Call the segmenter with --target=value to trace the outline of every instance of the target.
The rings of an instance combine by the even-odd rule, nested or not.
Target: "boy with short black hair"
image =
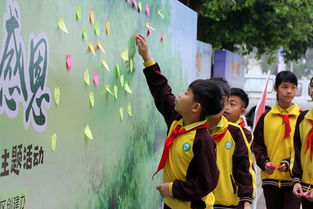
[[[139,54],[143,57],[145,67],[144,72],[148,85],[157,107],[160,112],[163,116],[168,126],[168,136],[165,141],[163,153],[156,173],[163,168],[164,183],[156,187],[164,199],[164,208],[182,209],[197,208],[197,209],[212,208],[214,201],[214,195],[211,193],[216,186],[219,175],[219,171],[216,163],[215,146],[207,129],[208,125],[205,117],[218,112],[222,109],[223,105],[221,90],[216,84],[208,80],[197,80],[191,83],[187,90],[183,92],[176,98],[173,94],[166,78],[161,74],[159,66],[154,61],[149,54],[146,38],[142,34],[137,34],[136,39]]]
[[[250,209],[254,196],[254,192],[256,183],[254,170],[252,168],[252,156],[249,144],[241,127],[240,126],[230,122],[222,115],[227,108],[230,91],[229,86],[225,80],[221,79],[211,79],[215,82],[218,83],[223,90],[223,95],[225,103],[224,109],[218,114],[207,117],[210,132],[216,144],[217,159],[217,163],[220,170],[220,175],[217,187],[213,191],[216,201],[214,207],[216,209],[228,209],[232,208],[243,209]]]
[[[242,89],[238,88],[231,88],[230,91],[229,103],[227,106],[223,115],[231,122],[241,126],[250,145],[252,143],[253,139],[253,135],[250,130],[247,129],[245,122],[242,116],[244,116],[246,112],[246,108],[248,107],[249,103],[249,99],[247,94]]]

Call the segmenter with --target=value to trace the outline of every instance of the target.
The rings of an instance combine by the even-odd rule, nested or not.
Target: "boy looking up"
[[[219,175],[219,171],[216,164],[215,146],[207,130],[208,126],[205,116],[218,113],[223,107],[223,102],[220,88],[215,83],[208,80],[196,80],[189,85],[188,89],[177,97],[173,95],[166,78],[161,74],[159,66],[152,58],[149,53],[147,40],[142,34],[136,34],[136,41],[139,53],[143,58],[145,67],[144,72],[150,91],[154,99],[156,107],[163,116],[166,122],[168,129],[168,135],[165,141],[163,153],[156,173],[163,168],[164,183],[156,187],[164,199],[164,208],[183,209],[195,208],[199,209],[212,208],[214,201],[214,195],[211,193],[216,186]]]

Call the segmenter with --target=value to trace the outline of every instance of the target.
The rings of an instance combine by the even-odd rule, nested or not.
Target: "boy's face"
[[[194,111],[194,108],[197,103],[194,100],[194,96],[193,91],[189,88],[184,92],[180,93],[178,97],[176,97],[175,110],[183,116],[187,114],[189,114]]]
[[[224,116],[229,120],[227,121],[233,122],[237,122],[235,121],[239,120],[240,116],[245,114],[245,108],[243,108],[243,103],[241,99],[237,96],[231,95],[229,99],[229,104],[226,108],[224,114]]]
[[[313,81],[311,81],[310,86],[310,95],[313,101]]]
[[[295,83],[287,82],[283,82],[274,90],[276,91],[278,96],[278,100],[279,102],[288,103],[292,103],[292,101],[296,95],[297,91],[297,85],[293,84]]]

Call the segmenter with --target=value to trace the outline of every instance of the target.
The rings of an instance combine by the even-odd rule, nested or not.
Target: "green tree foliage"
[[[312,26],[313,28],[313,0],[218,0],[200,1],[182,0],[180,1],[199,13],[198,28],[198,39],[212,44],[214,48],[219,49],[223,48],[228,50],[235,51],[240,48],[242,53],[249,53],[256,47],[258,56],[266,54],[271,55],[276,54],[279,48],[283,48],[286,60],[296,60],[302,57],[308,48],[313,47]]]

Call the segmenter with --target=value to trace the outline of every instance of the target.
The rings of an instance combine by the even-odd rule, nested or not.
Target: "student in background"
[[[294,149],[292,154],[291,163],[291,171],[293,178],[293,192],[298,198],[302,198],[302,209],[312,209],[313,207],[313,160],[312,162],[313,156],[313,108],[308,111],[301,112],[298,118],[294,138]]]
[[[163,168],[164,183],[160,185],[156,188],[164,199],[164,208],[183,209],[197,208],[198,209],[211,209],[214,203],[214,195],[211,193],[216,186],[219,176],[219,172],[216,162],[215,145],[207,129],[208,125],[206,120],[206,116],[219,112],[223,107],[223,101],[220,88],[213,81],[199,79],[191,83],[186,91],[181,93],[178,97],[174,96],[166,78],[161,74],[159,66],[152,58],[149,54],[147,40],[143,35],[137,33],[136,38],[139,53],[143,58],[145,67],[144,72],[148,85],[155,102],[156,107],[163,116],[168,127],[168,136],[165,141],[163,153],[156,173]]]
[[[293,143],[294,129],[300,110],[296,104],[293,104],[293,100],[297,92],[297,84],[298,84],[296,76],[291,71],[282,71],[276,75],[274,88],[277,93],[277,104],[273,106],[271,110],[264,113],[259,120],[254,131],[254,140],[252,145],[252,149],[255,155],[257,164],[262,170],[261,172],[262,184],[267,209],[297,209],[300,207],[300,203],[299,199],[292,195],[292,179],[289,170],[289,165]]]
[[[253,139],[253,135],[250,130],[247,129],[245,122],[242,117],[243,116],[244,116],[246,112],[246,108],[247,108],[249,104],[249,100],[248,96],[245,92],[245,91],[239,88],[231,88],[230,91],[229,103],[226,107],[225,111],[223,115],[227,118],[228,121],[236,124],[242,127],[242,128],[249,143],[250,144],[251,144]]]
[[[215,115],[209,116],[207,118],[209,125],[209,129],[213,139],[216,143],[217,163],[220,170],[220,175],[217,186],[213,192],[215,199],[214,209],[224,208],[223,209],[233,208],[243,209],[250,209],[252,201],[254,197],[254,192],[256,183],[255,180],[255,174],[252,168],[251,152],[246,138],[240,126],[229,122],[223,115],[225,109]],[[223,91],[225,105],[224,108],[227,108],[230,90],[226,81],[221,79],[211,79],[220,85]]]
[[[313,99],[313,76],[310,81],[309,88],[309,96],[310,94],[312,101]]]

